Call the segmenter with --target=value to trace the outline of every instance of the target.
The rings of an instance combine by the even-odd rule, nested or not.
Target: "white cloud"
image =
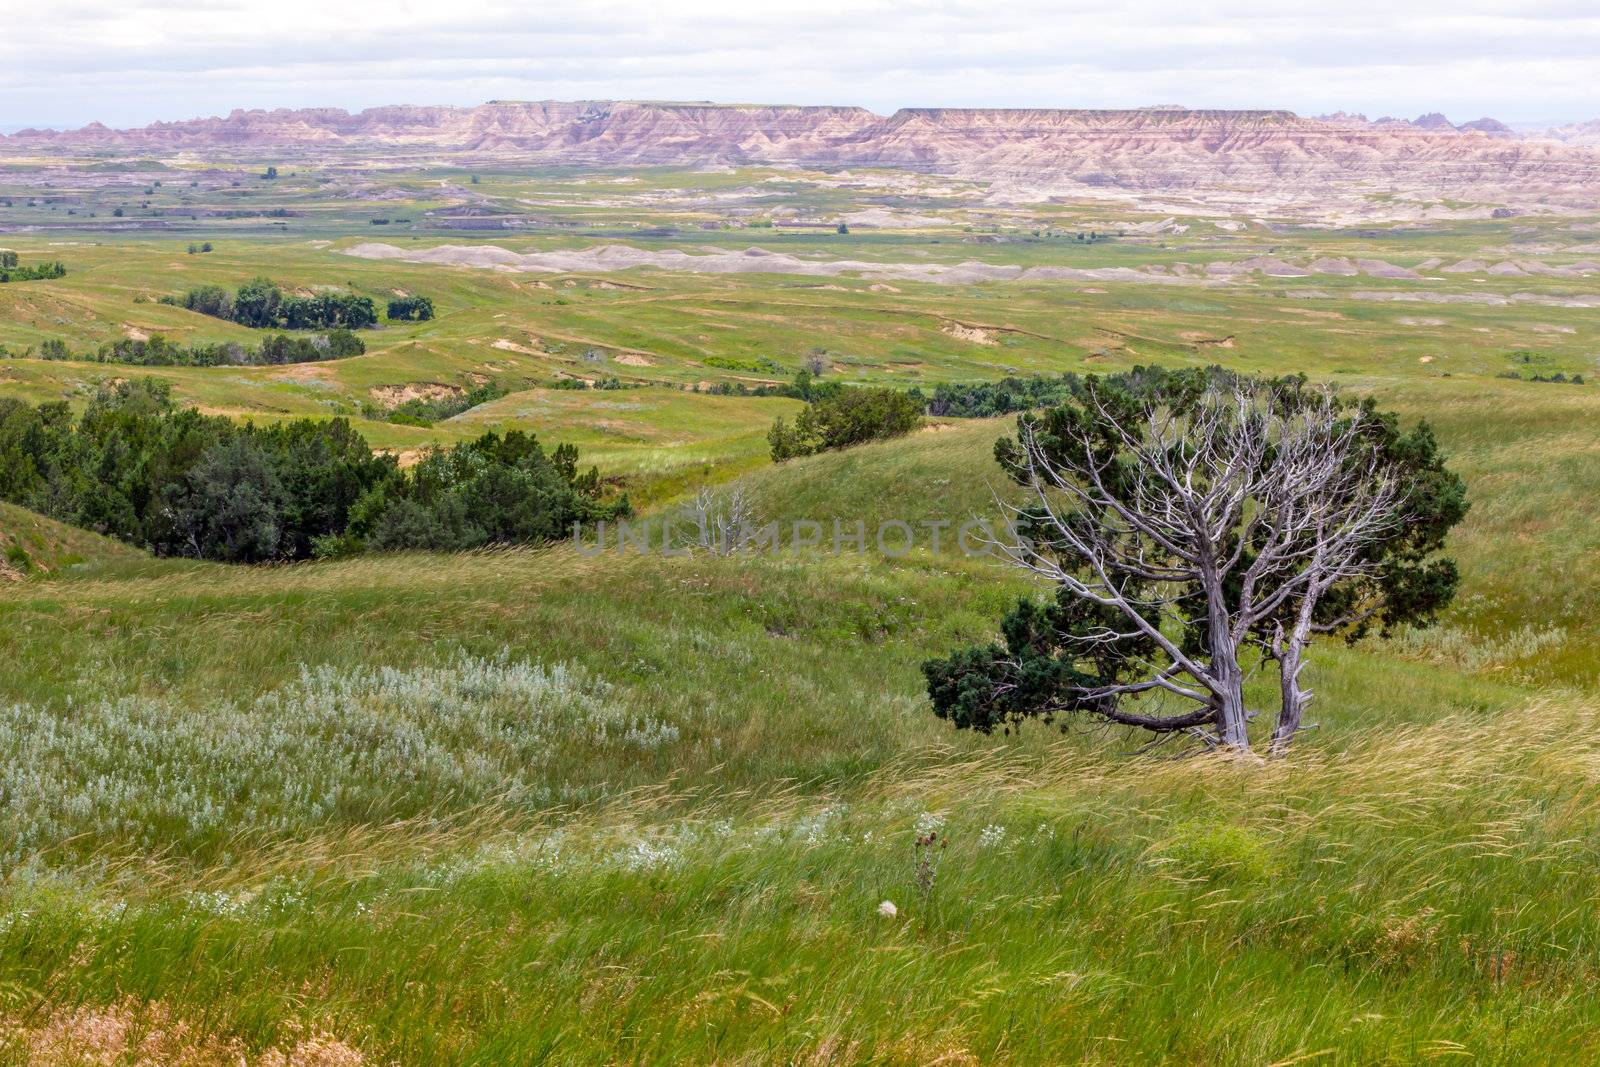
[[[121,126],[251,107],[327,105],[353,108],[390,103],[473,103],[490,98],[652,98],[859,104],[883,112],[901,106],[1134,106],[1153,103],[1408,114],[1441,109],[1459,121],[1487,114],[1516,122],[1600,116],[1593,56],[1600,51],[1600,16],[1591,0],[1533,0],[1515,5],[1479,0],[1346,0],[1336,3],[1153,0],[1121,6],[1068,0],[997,3],[972,0],[836,0],[777,8],[746,0],[604,0],[560,4],[483,0],[469,4],[407,0],[222,0],[201,5],[173,0],[69,0],[46,7],[29,0],[0,0],[0,128],[29,124],[78,125],[94,119]]]

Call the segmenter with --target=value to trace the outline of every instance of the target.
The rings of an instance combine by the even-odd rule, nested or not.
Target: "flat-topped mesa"
[[[1150,108],[1112,109],[1015,108],[901,108],[886,121],[888,125],[908,125],[920,121],[945,129],[974,128],[1000,130],[1100,129],[1200,124],[1280,124],[1306,121],[1289,111],[1260,109],[1240,110],[1218,109],[1194,109],[1165,106]]]
[[[885,117],[851,106],[724,105],[706,102],[592,101],[495,101],[472,107],[389,106],[352,113],[334,108],[235,111],[226,116],[156,124],[137,130],[113,130],[97,123],[71,132],[27,130],[0,140],[0,147],[140,152],[221,150],[235,154],[283,152],[463,153],[541,164],[618,165],[788,164],[806,166],[875,165],[912,168],[1041,188],[1087,184],[1149,189],[1223,187],[1287,188],[1362,183],[1412,187],[1426,192],[1494,195],[1497,189],[1530,194],[1556,188],[1571,190],[1584,202],[1600,198],[1600,154],[1588,129],[1572,128],[1568,145],[1552,138],[1524,139],[1489,119],[1457,126],[1436,113],[1409,120],[1341,114],[1309,119],[1280,109],[1192,109],[1169,106],[1126,109],[991,108],[905,108]]]
[[[729,162],[744,163],[813,161],[830,163],[838,158],[836,148],[882,121],[874,114],[859,107],[739,105],[665,102],[618,102],[586,123],[574,127],[560,142],[570,158],[594,162],[635,163]],[[555,149],[556,145],[528,146]]]

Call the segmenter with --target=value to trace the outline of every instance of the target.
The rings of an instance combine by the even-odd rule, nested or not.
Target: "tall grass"
[[[609,766],[676,743],[681,726],[618,702],[608,686],[579,669],[457,655],[438,667],[302,667],[299,679],[245,702],[221,700],[203,706],[177,705],[140,696],[0,706],[0,791],[6,798],[0,832],[8,850],[0,862],[14,868],[41,848],[68,841],[83,851],[171,849],[192,856],[212,855],[332,826],[378,824],[431,813],[455,812],[492,801],[518,809],[580,804],[603,793]]]
[[[1595,945],[1600,945],[1600,706],[1586,682],[1594,588],[1579,567],[1595,543],[1580,518],[1587,471],[1509,487],[1493,471],[1521,454],[1509,421],[1480,430],[1489,401],[1470,395],[1446,423],[1479,504],[1458,542],[1469,590],[1445,627],[1383,646],[1319,645],[1311,666],[1317,728],[1286,762],[1261,763],[1134,756],[1142,737],[1088,725],[988,739],[950,733],[928,713],[917,665],[924,657],[989,637],[1001,612],[1030,586],[985,561],[920,550],[902,561],[854,556],[581,556],[569,548],[389,556],[255,570],[138,558],[74,544],[88,562],[0,588],[0,839],[0,1062],[245,1064],[466,1063],[1404,1063],[1468,1057],[1487,1063],[1590,1062],[1598,1057]],[[764,518],[940,518],[986,507],[994,424],[978,424],[748,475]],[[937,874],[918,879],[917,830],[939,832]],[[1271,678],[1257,678],[1250,699],[1268,706]],[[1581,408],[1556,433],[1570,445]]]
[[[20,1048],[72,1017],[78,1000],[113,1006],[128,996],[257,1057],[308,1032],[328,1033],[374,1062],[1216,1062],[1415,1062],[1452,1054],[1487,1062],[1583,1062],[1597,1054],[1593,946],[1600,937],[1600,897],[1594,881],[1600,714],[1584,702],[1542,699],[1508,714],[1378,729],[1341,751],[1308,751],[1279,764],[1131,760],[1063,745],[1035,761],[926,748],[910,752],[847,795],[735,800],[694,818],[661,819],[659,794],[622,802],[559,826],[491,822],[431,841],[418,857],[403,831],[337,840],[337,865],[313,842],[297,864],[266,854],[241,856],[204,891],[188,880],[117,893],[43,883],[10,888],[0,965],[33,976],[48,998],[23,1000],[11,1017]],[[917,886],[911,838],[932,825],[950,842],[930,888]]]

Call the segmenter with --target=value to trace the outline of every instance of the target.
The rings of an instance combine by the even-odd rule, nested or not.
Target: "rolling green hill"
[[[83,572],[105,563],[130,561],[143,558],[143,554],[117,541],[52,520],[13,505],[0,502],[0,578],[13,580],[68,571]]]
[[[512,427],[571,444],[660,528],[704,488],[747,501],[757,522],[949,523],[939,551],[922,535],[914,552],[587,553],[568,543],[453,555],[409,553],[247,568],[149,556],[0,504],[0,1063],[365,1064],[853,1064],[1590,1062],[1596,1060],[1600,732],[1600,393],[1569,378],[1594,373],[1593,278],[1546,273],[1200,277],[1207,264],[1371,255],[1407,268],[1480,256],[1572,263],[1586,223],[1554,216],[1359,230],[1193,218],[1180,233],[1132,207],[991,203],[965,184],[885,192],[872,174],[572,172],[306,169],[253,186],[178,166],[111,230],[105,220],[127,197],[121,163],[72,168],[77,216],[36,197],[32,170],[0,166],[23,258],[62,258],[67,277],[0,286],[0,396],[83,405],[102,381],[159,375],[187,402],[243,420],[346,415],[374,445],[402,454]],[[1009,605],[1041,590],[991,560],[963,555],[947,531],[1012,494],[991,454],[1012,421],[940,419],[904,438],[772,465],[765,432],[799,401],[747,393],[813,366],[828,380],[909,386],[1154,363],[1313,375],[1433,425],[1473,504],[1452,540],[1463,592],[1437,629],[1312,649],[1313,730],[1282,761],[1182,758],[1126,731],[1079,722],[982,739],[933,717],[919,664],[990,636]],[[235,287],[262,272],[291,290],[430,295],[440,317],[366,331],[367,355],[287,367],[149,367],[38,357],[57,336],[79,353],[137,334],[250,343],[253,332],[157,302],[203,282]],[[1093,277],[944,284],[865,274],[748,274],[637,269],[529,272],[343,255],[375,234],[394,245],[566,253],[605,244],[707,256],[760,246],[819,261],[1196,271],[1185,283]],[[938,216],[912,230],[785,233],[760,224],[785,205],[827,216],[882,206]],[[491,380],[506,394],[427,428],[385,420],[404,396],[454,395]],[[526,221],[489,237],[453,228],[463,201]],[[1158,224],[1092,243],[1074,232]],[[1248,695],[1270,705],[1274,680],[1256,676]]]

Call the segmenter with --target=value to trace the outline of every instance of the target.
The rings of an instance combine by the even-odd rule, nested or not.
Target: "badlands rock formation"
[[[1121,110],[907,108],[885,117],[853,107],[790,107],[588,101],[584,102],[494,102],[474,107],[383,107],[352,114],[336,109],[236,111],[226,117],[162,123],[135,130],[113,130],[96,124],[71,132],[25,130],[0,141],[0,148],[145,153],[323,154],[333,152],[483,155],[540,163],[695,166],[763,163],[811,166],[893,166],[983,179],[1040,196],[1063,190],[1275,190],[1304,198],[1354,188],[1505,204],[1590,206],[1600,202],[1600,155],[1583,130],[1573,129],[1569,141],[1517,138],[1489,119],[1456,127],[1437,115],[1411,122],[1340,115],[1311,120],[1280,110],[1209,111],[1172,108]]]
[[[1568,145],[1593,148],[1600,148],[1600,119],[1577,123],[1552,128],[1546,132],[1548,136],[1561,141]]]
[[[345,254],[360,258],[532,273],[611,272],[643,268],[710,274],[755,273],[918,281],[940,284],[971,284],[988,281],[1119,281],[1174,285],[1248,284],[1257,279],[1309,278],[1315,275],[1356,276],[1419,282],[1428,277],[1418,271],[1377,259],[1320,257],[1303,266],[1276,257],[1262,256],[1197,265],[1184,263],[1090,268],[1021,265],[974,261],[954,263],[917,263],[800,256],[755,246],[740,251],[705,245],[694,251],[679,249],[643,249],[621,244],[520,253],[492,244],[403,247],[369,241],[340,250]],[[1507,261],[1491,265],[1468,261],[1449,267],[1434,259],[1418,267],[1458,273],[1470,262],[1475,272],[1487,275],[1525,276],[1539,274],[1568,278],[1587,278],[1600,272],[1600,263],[1585,261],[1560,268],[1529,260]]]

